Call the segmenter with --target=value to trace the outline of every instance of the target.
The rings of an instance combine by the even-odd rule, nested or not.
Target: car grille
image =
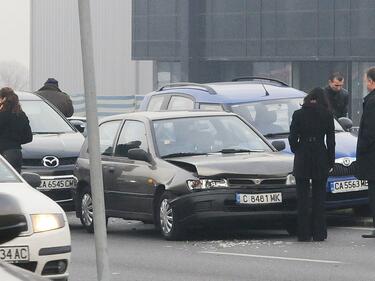
[[[14,263],[12,264],[16,266],[32,272],[35,272],[37,266],[37,262],[21,262],[17,263]]]
[[[336,162],[334,165],[333,171],[328,175],[331,176],[337,177],[340,176],[347,176],[354,175],[356,174],[356,170],[357,164],[355,160],[350,166],[345,166]]]
[[[39,166],[44,167],[42,163],[42,159],[23,159],[23,166],[32,166],[37,167]],[[77,157],[67,157],[65,158],[59,158],[59,166],[66,165],[71,165],[76,163]]]
[[[250,186],[269,185],[276,185],[285,184],[286,180],[285,178],[265,179],[255,179],[235,178],[229,178],[228,181],[230,186]]]
[[[43,190],[42,192],[49,197],[55,201],[65,200],[72,199],[72,196],[71,189],[58,189],[56,190]]]

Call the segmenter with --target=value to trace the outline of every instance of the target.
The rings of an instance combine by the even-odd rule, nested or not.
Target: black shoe
[[[363,234],[362,237],[365,238],[375,238],[375,231],[374,229],[371,233],[367,234]]]

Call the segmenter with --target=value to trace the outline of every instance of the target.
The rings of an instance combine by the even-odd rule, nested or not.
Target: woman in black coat
[[[27,116],[22,110],[19,101],[18,97],[11,88],[7,87],[0,89],[0,153],[20,174],[22,163],[22,158],[21,145],[32,141],[32,133]]]
[[[301,109],[294,112],[291,123],[289,141],[292,152],[295,154],[294,163],[294,175],[296,179],[297,187],[298,231],[298,241],[310,241],[312,236],[314,241],[322,241],[327,238],[327,234],[325,214],[326,183],[329,172],[334,167],[335,153],[335,143],[334,120],[327,100],[323,89],[319,88],[314,88],[305,98]],[[310,179],[312,183],[312,201],[310,195]]]

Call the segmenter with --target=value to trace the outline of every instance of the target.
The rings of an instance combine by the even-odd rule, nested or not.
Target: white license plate
[[[348,180],[344,181],[339,181],[330,183],[331,193],[338,193],[356,191],[367,190],[368,188],[368,182],[365,180]]]
[[[66,179],[41,179],[41,183],[39,187],[36,189],[44,189],[42,190],[49,189],[56,189],[71,188],[75,186],[76,184],[76,180],[73,178],[70,178]]]
[[[29,250],[28,246],[18,246],[16,247],[0,247],[0,261],[13,262],[24,261],[28,261],[29,259]]]
[[[237,193],[236,196],[236,202],[240,204],[262,204],[281,203],[282,201],[282,193],[273,193],[253,194],[243,194]]]

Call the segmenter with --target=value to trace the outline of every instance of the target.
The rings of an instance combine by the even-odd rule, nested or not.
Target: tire
[[[353,211],[356,216],[363,217],[370,217],[371,215],[371,211],[369,205],[360,205],[362,206],[353,207]]]
[[[89,234],[94,232],[93,211],[93,204],[92,200],[91,191],[89,187],[85,187],[80,194],[79,199],[79,216],[81,223]]]
[[[166,240],[180,240],[183,236],[184,232],[182,227],[177,221],[175,216],[175,212],[169,203],[174,197],[168,192],[164,192],[161,196],[158,201],[157,210],[157,228],[159,228],[162,235]]]

